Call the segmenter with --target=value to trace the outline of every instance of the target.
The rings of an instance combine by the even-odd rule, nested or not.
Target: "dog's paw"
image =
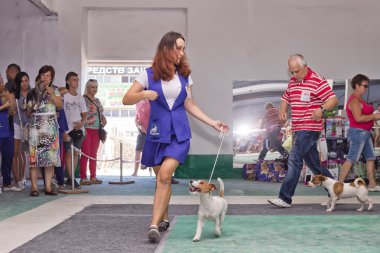
[[[193,238],[193,242],[198,242],[200,239],[201,238],[195,237]]]
[[[326,209],[326,212],[330,212],[334,211],[330,208]]]
[[[362,212],[363,210],[363,208],[361,208],[357,209],[358,212]]]
[[[220,231],[215,231],[215,235],[218,237],[222,236],[221,235],[221,231],[219,230]]]

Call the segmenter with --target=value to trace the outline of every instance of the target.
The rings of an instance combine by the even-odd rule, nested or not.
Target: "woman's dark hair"
[[[186,77],[190,75],[191,71],[187,60],[186,55],[183,56],[179,64],[175,66],[175,51],[176,43],[177,39],[182,39],[185,41],[184,37],[180,33],[174,32],[167,32],[162,38],[157,48],[157,51],[152,64],[153,73],[154,73],[153,80],[161,80],[168,81],[172,79],[176,71],[182,75]]]
[[[369,78],[366,76],[362,74],[358,74],[354,77],[353,78],[351,82],[351,87],[354,89],[356,89],[356,85],[362,85],[362,82],[365,81],[369,82]]]
[[[29,78],[28,74],[25,72],[20,72],[16,75],[15,80],[15,98],[18,99],[20,98],[21,86],[22,78],[25,76]]]
[[[72,71],[68,72],[65,78],[66,83],[65,85],[66,89],[70,89],[69,88],[68,80],[73,76],[77,77],[78,75],[78,74]]]
[[[20,66],[14,63],[10,64],[9,64],[7,68],[7,70],[10,70],[11,68],[15,68],[17,71],[18,72],[22,71],[21,70]]]
[[[37,75],[36,80],[40,80],[41,79],[41,75],[46,73],[50,71],[51,73],[51,80],[52,78],[51,84],[53,81],[55,76],[55,72],[54,68],[50,65],[46,65],[44,66],[39,69],[38,76]]]

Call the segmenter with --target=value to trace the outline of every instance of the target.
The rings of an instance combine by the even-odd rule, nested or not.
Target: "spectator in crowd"
[[[14,97],[6,88],[2,77],[0,75],[0,150],[2,159],[1,160],[1,172],[3,179],[3,188],[4,192],[11,191],[21,191],[21,189],[11,184],[11,172],[12,168],[13,148],[13,124],[12,129],[9,121],[9,116],[14,110]]]
[[[288,63],[289,70],[292,76],[286,89],[281,99],[280,110],[280,118],[284,123],[287,119],[287,113],[289,104],[291,108],[292,130],[294,133],[294,142],[289,155],[288,164],[288,171],[280,190],[278,198],[268,200],[268,202],[278,207],[286,208],[291,206],[292,200],[303,165],[303,160],[315,175],[323,175],[332,178],[333,177],[327,168],[321,166],[317,144],[320,134],[323,128],[323,122],[322,118],[324,110],[331,110],[338,104],[338,100],[331,88],[325,79],[321,77],[307,66],[303,56],[299,54],[289,56]]]
[[[185,39],[181,34],[174,32],[169,32],[163,36],[158,46],[156,54],[151,67],[142,72],[136,79],[131,87],[125,95],[123,99],[123,104],[128,105],[134,104],[146,98],[150,101],[151,109],[146,140],[143,151],[141,162],[146,166],[153,167],[156,175],[156,188],[151,225],[149,228],[148,237],[150,241],[157,241],[160,237],[160,231],[166,231],[169,226],[168,215],[168,206],[171,194],[171,178],[179,164],[183,164],[189,151],[191,134],[190,127],[187,117],[186,111],[199,120],[219,131],[228,131],[228,126],[219,120],[213,120],[203,113],[192,98],[192,90],[193,82],[190,76],[191,71],[185,53]]]
[[[269,102],[268,101],[265,105],[265,110],[266,110],[264,118],[262,123],[266,130],[266,139],[265,144],[268,140],[269,142],[271,147],[272,147],[276,150],[281,154],[283,159],[287,159],[288,155],[288,152],[282,147],[281,138],[282,140],[281,127],[281,122],[279,116],[279,111],[275,108],[273,104]],[[260,161],[264,160],[267,153],[268,152],[267,145],[264,144],[259,156]]]
[[[30,170],[30,176],[32,184],[31,195],[33,197],[39,197],[37,182],[39,172],[38,168],[44,168],[45,176],[45,194],[54,196],[58,193],[52,190],[53,167],[60,167],[59,140],[58,125],[56,115],[56,109],[62,107],[62,100],[57,87],[52,84],[55,76],[55,69],[51,66],[45,65],[39,70],[35,86],[27,96],[27,115],[32,117],[30,120],[31,124],[29,138]]]
[[[65,181],[64,180],[64,168],[66,157],[65,158],[66,153],[65,152],[64,139],[63,137],[66,131],[70,130],[69,129],[65,112],[63,107],[59,109],[57,107],[57,113],[56,111],[59,130],[59,136],[60,154],[61,166],[55,167],[54,169],[56,177],[57,184],[58,186],[58,190],[64,190]]]
[[[75,169],[77,168],[78,162],[79,151],[74,150],[74,157],[72,162],[71,145],[78,149],[81,149],[82,144],[84,137],[83,127],[86,120],[86,116],[87,108],[86,103],[83,97],[78,92],[79,78],[77,73],[73,72],[69,72],[66,76],[66,84],[65,89],[61,89],[61,95],[63,95],[64,105],[64,109],[67,120],[69,130],[63,136],[66,155],[65,159],[66,163],[65,166],[67,171],[68,177],[66,184],[68,187],[72,187],[72,180],[74,180],[74,188],[80,188],[80,186],[75,179]],[[74,174],[72,173],[72,169],[74,170]]]
[[[14,63],[13,63],[9,65],[8,66],[6,70],[6,74],[7,82],[5,85],[7,90],[12,93],[15,89],[15,78],[17,74],[21,71],[20,66]]]
[[[133,174],[130,176],[137,176],[139,166],[141,165],[141,169],[145,169],[147,167],[140,163],[142,151],[145,143],[146,133],[148,126],[149,117],[150,111],[150,106],[149,101],[148,99],[144,99],[136,103],[136,112],[135,123],[138,130],[139,131],[136,142],[135,155],[135,166]]]
[[[61,191],[65,190],[64,184],[65,186],[64,176],[65,178],[64,172],[65,156],[65,152],[63,140],[63,135],[68,129],[67,119],[66,118],[63,107],[59,109],[57,108],[56,112],[57,120],[59,128],[58,127],[59,135],[59,146],[61,166],[55,167],[54,168],[55,177],[57,190]],[[45,173],[44,168],[41,168],[41,172],[44,180],[45,182]],[[60,89],[59,87],[58,90]]]
[[[13,116],[14,122],[14,149],[12,169],[14,178],[18,187],[23,190],[24,188],[24,184],[23,180],[25,173],[26,160],[25,153],[29,151],[29,145],[26,139],[29,136],[26,134],[28,131],[28,127],[29,119],[26,114],[26,100],[28,92],[30,91],[29,78],[28,74],[25,72],[20,72],[16,75],[15,82],[15,90],[14,94],[16,101],[15,100],[16,110],[16,115]]]
[[[339,177],[339,182],[344,182],[345,179],[351,167],[353,162],[357,162],[360,158],[361,154],[363,154],[366,160],[367,179],[369,180],[368,191],[380,191],[380,186],[376,184],[375,173],[375,164],[376,156],[373,145],[371,135],[371,130],[376,120],[380,120],[380,113],[373,113],[374,109],[372,105],[368,104],[363,97],[369,86],[369,77],[359,74],[352,79],[351,84],[353,91],[347,102],[346,107],[347,115],[349,122],[348,138],[350,142],[349,151],[346,159],[341,169]]]
[[[380,120],[376,120],[375,122],[374,120],[374,127],[375,125],[374,134],[374,146],[376,147],[380,147]],[[374,111],[374,114],[380,113],[380,104],[378,104],[377,108],[378,109]]]
[[[91,79],[86,83],[84,97],[87,109],[86,120],[84,125],[86,134],[82,146],[82,152],[87,155],[93,158],[97,159],[97,152],[100,144],[99,129],[100,125],[104,127],[107,123],[106,118],[103,113],[104,111],[103,106],[100,101],[96,96],[98,88],[97,80]],[[90,180],[87,179],[87,165],[89,160],[86,156],[82,155],[80,161],[80,175],[81,179],[80,184],[82,185],[97,184],[101,184],[103,180],[99,180],[96,176],[96,160],[90,159],[89,164],[90,176]]]

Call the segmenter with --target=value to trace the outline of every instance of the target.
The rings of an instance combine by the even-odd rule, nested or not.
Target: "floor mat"
[[[214,237],[214,224],[211,222],[206,222],[203,231],[201,240],[197,242],[192,241],[196,227],[197,216],[180,216],[176,218],[176,223],[169,236],[162,252],[167,253],[189,252],[206,253],[220,252],[227,253],[233,253],[237,252],[241,253],[250,252],[260,253],[281,252],[306,252],[314,253],[327,252],[331,253],[338,252],[379,252],[380,236],[379,225],[380,227],[380,216],[367,216],[339,215],[331,216],[327,215],[311,216],[235,216],[231,215],[226,217],[221,238]]]
[[[119,204],[117,205],[95,205],[89,206],[51,229],[19,247],[11,252],[54,252],[62,250],[69,252],[154,252],[158,245],[149,243],[146,236],[151,217],[152,205]],[[287,227],[292,228],[291,223],[283,223],[280,228],[276,224],[282,220],[286,221],[291,220],[297,224],[299,220],[304,227],[309,222],[319,222],[314,217],[325,218],[325,222],[333,225],[335,220],[329,217],[342,217],[345,222],[340,222],[339,226],[342,231],[353,226],[355,220],[364,219],[366,226],[379,226],[380,211],[375,209],[374,211],[359,213],[355,211],[359,204],[337,204],[335,212],[326,214],[325,207],[318,205],[296,205],[287,209],[278,208],[269,205],[229,205],[225,229],[226,236],[230,234],[230,246],[236,245],[236,249],[245,248],[245,241],[240,242],[241,238],[252,244],[253,239],[259,244],[271,243],[277,246],[277,240],[270,237],[277,231],[276,237],[283,237],[282,233],[291,235],[293,231],[286,232]],[[178,221],[172,227],[168,241],[163,240],[161,245],[165,252],[186,252],[184,251],[172,251],[171,248],[181,247],[181,244],[195,246],[191,240],[194,235],[198,205],[170,205],[169,212],[171,217],[176,216]],[[215,243],[225,241],[219,240],[209,240],[205,245],[202,240],[199,245],[206,246],[209,253]],[[214,238],[210,221],[204,231],[204,238]],[[260,230],[265,228],[268,234],[263,242],[256,241],[256,236],[260,234]],[[313,236],[315,232],[303,230],[306,242],[308,238]],[[380,238],[376,233],[370,230],[366,232],[371,234],[371,238]],[[366,239],[366,235],[362,234],[362,239]],[[170,246],[178,242],[177,247]],[[239,232],[239,227],[246,230]],[[297,230],[293,233],[303,233]],[[295,218],[294,215],[302,215]],[[343,217],[353,217],[352,219]]]

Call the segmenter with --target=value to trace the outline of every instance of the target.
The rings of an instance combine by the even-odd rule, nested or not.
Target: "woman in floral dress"
[[[29,138],[30,166],[30,173],[32,184],[31,196],[35,197],[39,196],[37,182],[39,172],[39,168],[44,167],[45,173],[45,195],[57,195],[57,193],[52,190],[51,183],[54,171],[54,167],[59,167],[61,164],[59,150],[59,138],[58,125],[56,115],[56,109],[62,108],[62,100],[57,87],[52,84],[55,74],[54,68],[51,66],[43,66],[39,71],[38,76],[36,79],[36,87],[28,94],[27,101],[27,114],[31,115],[31,124]]]

